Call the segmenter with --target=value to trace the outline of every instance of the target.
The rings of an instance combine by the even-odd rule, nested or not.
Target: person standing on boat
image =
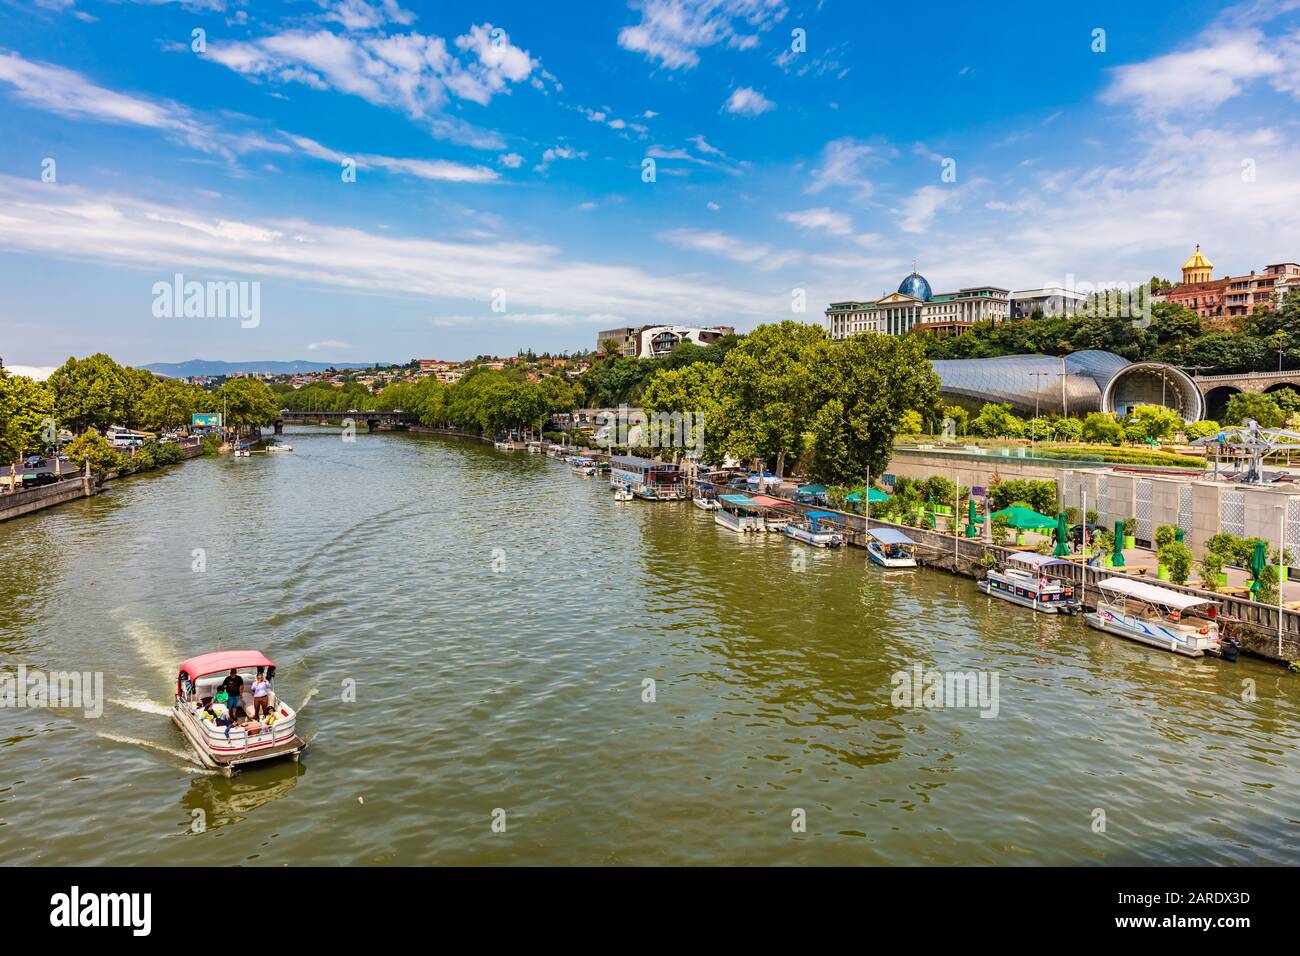
[[[220,688],[228,694],[228,706],[231,720],[235,718],[237,708],[242,709],[242,688],[244,682],[235,669],[231,669],[229,674],[222,684]]]
[[[253,701],[254,707],[252,716],[256,719],[270,712],[269,698],[270,692],[270,684],[260,667],[252,684]]]

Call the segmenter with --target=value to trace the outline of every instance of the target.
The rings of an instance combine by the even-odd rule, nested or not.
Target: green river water
[[[457,438],[366,433],[347,443],[333,430],[299,429],[291,455],[196,460],[158,474],[122,480],[103,495],[0,525],[0,673],[30,668],[103,672],[106,701],[101,718],[61,709],[0,709],[0,864],[1092,864],[1299,863],[1300,677],[1258,662],[1182,659],[981,596],[972,581],[925,569],[882,573],[858,550],[816,551],[772,534],[743,540],[688,504],[614,503],[604,480],[579,478],[558,461]],[[178,662],[221,645],[259,648],[279,662],[278,692],[302,706],[299,730],[311,743],[301,762],[270,765],[226,779],[198,767],[167,714]],[[917,666],[997,675],[997,717],[972,709],[900,709],[891,702],[891,675]],[[505,810],[506,832],[492,831],[495,809]],[[356,702],[342,699],[347,679],[356,682]],[[804,833],[791,828],[796,809],[807,817]],[[655,701],[643,701],[644,680],[654,680]],[[191,569],[201,547],[207,570]]]

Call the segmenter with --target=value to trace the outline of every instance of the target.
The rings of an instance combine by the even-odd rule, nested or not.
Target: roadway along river
[[[0,667],[103,671],[108,701],[98,720],[70,710],[0,709],[0,862],[81,864],[790,863],[861,864],[1300,863],[1297,708],[1300,677],[1254,662],[1187,661],[983,597],[970,581],[931,571],[879,573],[859,550],[815,551],[774,536],[743,541],[688,504],[614,503],[604,481],[578,478],[559,462],[449,437],[362,434],[347,444],[333,431],[299,429],[293,455],[195,460],[158,475],[123,480],[107,495],[0,525]],[[227,779],[200,770],[167,715],[178,661],[217,646],[261,648],[280,663],[277,690],[304,706],[299,727],[312,744],[298,767],[286,762]],[[977,709],[905,710],[891,705],[891,675],[914,666],[997,674],[998,716],[985,719]],[[493,809],[506,810],[506,833],[491,831]],[[806,833],[791,830],[794,809],[806,811]],[[657,700],[643,703],[643,679],[656,681]],[[344,680],[356,680],[356,703],[341,699]],[[191,570],[200,547],[207,570]]]

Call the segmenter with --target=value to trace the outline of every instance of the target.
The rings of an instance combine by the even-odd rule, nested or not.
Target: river
[[[63,709],[0,709],[0,863],[97,864],[1297,864],[1300,677],[1256,661],[1185,660],[982,596],[971,581],[928,570],[880,573],[859,550],[817,551],[772,535],[742,540],[687,504],[614,503],[604,480],[579,478],[558,461],[458,438],[366,433],[347,443],[333,429],[291,429],[294,454],[195,460],[159,473],[118,481],[109,493],[0,525],[0,673],[27,668],[103,672],[107,702],[99,718]],[[264,766],[227,779],[198,767],[167,714],[178,662],[221,644],[259,648],[278,661],[277,692],[302,706],[299,730],[311,743],[301,762]],[[995,674],[998,710],[899,708],[891,703],[892,674],[921,668]]]

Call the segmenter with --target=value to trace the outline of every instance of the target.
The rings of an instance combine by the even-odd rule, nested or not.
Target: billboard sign
[[[192,413],[191,427],[221,428],[222,423],[222,417],[221,413]]]

